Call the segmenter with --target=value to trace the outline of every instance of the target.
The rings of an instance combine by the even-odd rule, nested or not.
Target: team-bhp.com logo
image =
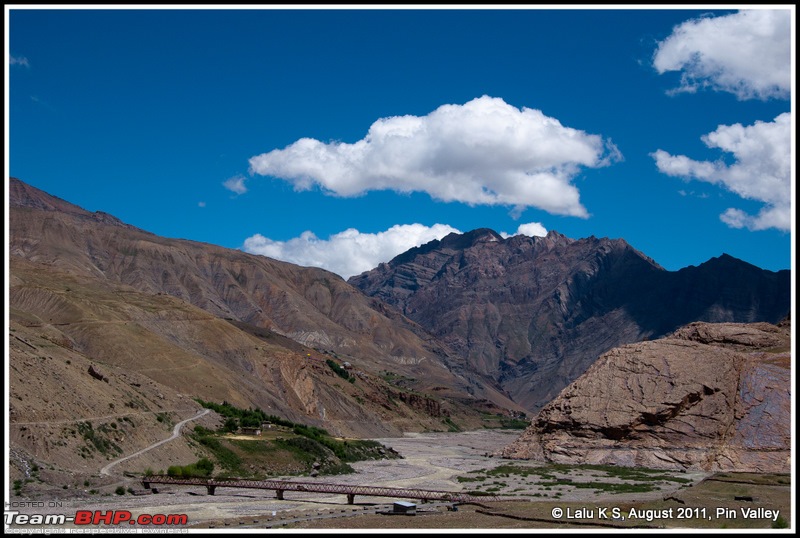
[[[188,521],[188,514],[142,514],[135,516],[129,511],[124,510],[100,511],[82,510],[76,511],[75,516],[68,516],[64,514],[23,514],[17,511],[4,510],[4,521],[6,525],[44,525],[63,526],[67,524],[72,524],[78,526],[118,525],[163,526],[187,525]]]

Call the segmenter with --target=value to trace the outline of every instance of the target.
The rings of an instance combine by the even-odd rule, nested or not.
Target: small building
[[[397,501],[393,503],[393,514],[416,515],[416,504],[410,502],[402,501]]]
[[[246,435],[251,435],[260,436],[262,433],[262,429],[259,427],[241,427],[240,429],[240,433]]]

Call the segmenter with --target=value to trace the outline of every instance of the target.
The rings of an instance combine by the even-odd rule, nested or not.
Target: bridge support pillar
[[[276,499],[280,500],[284,500],[284,490],[282,490],[278,489],[277,491],[276,489]]]
[[[209,495],[214,495],[216,486],[214,485],[208,485],[206,486],[208,494]]]
[[[351,493],[348,493],[347,496],[347,502],[349,505],[353,505],[354,504],[354,500],[355,494]]]

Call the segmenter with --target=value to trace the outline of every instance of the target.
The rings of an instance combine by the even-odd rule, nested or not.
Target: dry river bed
[[[604,493],[594,489],[565,486],[542,486],[542,477],[535,475],[513,474],[502,477],[481,475],[480,471],[506,464],[536,467],[537,463],[497,459],[487,455],[513,442],[519,435],[518,431],[481,430],[462,433],[410,433],[402,438],[386,438],[378,441],[397,450],[404,459],[357,462],[351,466],[357,470],[354,474],[314,478],[302,477],[285,478],[291,480],[453,491],[468,491],[480,488],[492,489],[491,493],[533,500],[557,500],[561,502],[586,501],[596,502],[604,497],[618,502],[638,500],[661,499],[686,485],[669,481],[656,491],[641,493]],[[16,508],[22,513],[62,513],[70,515],[79,510],[130,511],[134,518],[144,514],[186,514],[189,528],[212,528],[216,529],[290,527],[299,522],[327,518],[352,518],[359,515],[391,510],[392,502],[405,499],[356,496],[354,505],[348,505],[346,495],[286,491],[283,500],[277,500],[275,491],[218,487],[214,496],[209,496],[203,486],[160,486],[158,494],[120,496],[113,494],[113,486],[99,495],[75,499],[60,500],[61,506],[45,506]],[[442,511],[452,507],[444,503],[422,503],[417,505],[420,513]],[[573,481],[593,481],[592,471],[571,471],[568,478]],[[695,484],[706,477],[706,473],[675,473]],[[141,484],[134,479],[119,483],[141,491]],[[480,482],[458,482],[458,477],[483,477]]]

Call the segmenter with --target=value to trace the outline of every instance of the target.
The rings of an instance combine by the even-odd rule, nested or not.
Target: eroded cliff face
[[[410,250],[371,271],[349,278],[349,282],[367,294],[395,307],[465,359],[468,367],[491,379],[525,409],[536,412],[582,374],[603,353],[622,345],[663,336],[692,321],[752,323],[778,321],[791,309],[789,271],[768,272],[726,255],[674,272],[665,269],[621,239],[589,238],[574,240],[551,230],[546,237],[519,236],[504,238],[489,229],[479,229],[463,234],[454,234]]]
[[[714,471],[788,472],[790,468],[791,383],[790,358],[790,333],[788,324],[691,323],[665,338],[616,348],[601,356],[596,363],[541,411],[521,437],[498,454],[507,458],[540,460],[563,463],[584,463]]]

